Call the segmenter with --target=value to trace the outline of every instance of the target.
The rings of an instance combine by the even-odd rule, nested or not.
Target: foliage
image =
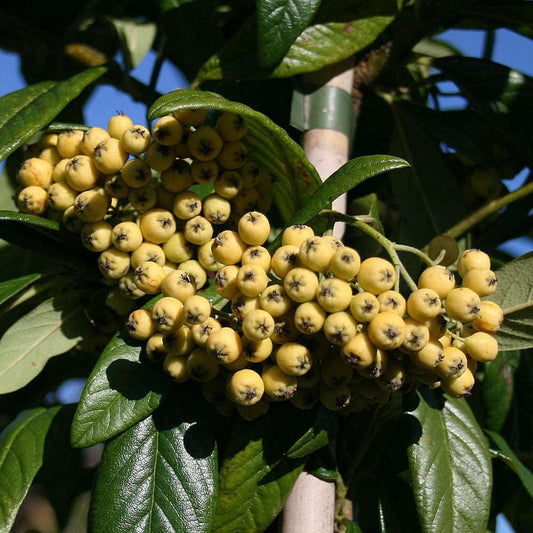
[[[337,486],[338,493],[354,500],[354,516],[337,509],[337,525],[344,531],[486,532],[494,529],[495,514],[503,511],[520,531],[533,530],[533,516],[516,511],[533,496],[533,419],[527,406],[533,387],[533,254],[513,260],[496,249],[508,239],[533,232],[531,207],[532,178],[510,196],[505,181],[531,165],[533,83],[527,75],[491,61],[490,41],[493,30],[504,27],[531,38],[532,7],[528,1],[470,0],[401,1],[327,0],[309,1],[257,0],[160,0],[156,2],[59,2],[55,7],[9,3],[0,9],[4,26],[0,46],[18,55],[28,87],[0,98],[0,160],[6,160],[0,183],[0,391],[0,531],[10,531],[31,487],[44,487],[61,525],[76,516],[75,495],[91,489],[90,531],[265,531],[279,515],[299,474],[305,469]],[[107,83],[146,106],[147,122],[180,109],[208,108],[242,114],[247,119],[249,143],[257,159],[274,178],[269,193],[275,205],[270,218],[276,232],[289,224],[307,222],[320,231],[330,230],[334,221],[366,220],[377,235],[377,243],[355,225],[347,229],[344,241],[366,255],[376,254],[381,235],[422,250],[434,236],[449,233],[462,247],[483,247],[498,266],[499,289],[489,299],[502,306],[506,318],[497,335],[502,355],[478,368],[479,385],[470,399],[453,399],[422,386],[394,404],[341,416],[319,407],[303,412],[278,403],[262,418],[252,423],[214,413],[192,387],[178,388],[122,329],[123,319],[107,308],[94,261],[75,238],[54,220],[12,212],[19,159],[37,146],[41,130],[58,131],[83,122],[83,106],[93,91]],[[318,172],[299,145],[300,135],[290,123],[292,86],[310,94],[324,71],[342,61],[354,63],[355,83],[352,99],[358,115],[351,160],[322,184]],[[488,36],[483,58],[465,57],[435,36],[445,28],[481,28]],[[165,61],[182,70],[193,85],[161,96],[155,89]],[[76,406],[60,406],[60,386],[71,377],[87,380]],[[449,110],[441,82],[452,80],[467,103],[465,109]],[[140,83],[132,73],[150,51],[156,56],[149,84]],[[102,443],[105,451],[97,468],[84,466],[80,449]],[[330,212],[331,202],[346,191],[349,199],[346,216]],[[416,256],[403,261],[414,277],[422,267]],[[279,236],[269,244],[272,251],[280,244]],[[215,302],[212,286],[204,293]]]

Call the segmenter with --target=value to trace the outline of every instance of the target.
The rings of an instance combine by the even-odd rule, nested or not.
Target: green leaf
[[[6,221],[16,223],[20,223],[31,226],[42,228],[53,231],[58,231],[62,228],[61,224],[57,221],[49,219],[36,215],[7,211],[0,211],[0,222]]]
[[[121,19],[110,17],[108,19],[115,29],[120,41],[125,65],[127,70],[131,70],[139,65],[147,54],[151,49],[157,32],[157,27],[155,23],[151,22],[141,23],[135,20]]]
[[[36,474],[42,465],[45,441],[49,427],[60,408],[55,407],[50,409],[38,408],[20,413],[14,421],[6,427],[0,436],[0,491],[2,495],[0,502],[0,533],[9,533],[14,522],[19,508],[32,483]]]
[[[419,405],[410,414],[418,420],[421,432],[417,441],[408,448],[408,454],[413,490],[422,530],[426,532],[451,533],[485,533],[489,515],[492,479],[492,475],[488,444],[471,411],[464,399],[448,399],[444,400],[432,391],[425,391],[419,395]]]
[[[496,432],[485,430],[491,442],[491,451],[496,457],[500,459],[510,468],[516,473],[529,495],[533,498],[533,473],[522,463],[502,436]]]
[[[312,420],[311,425],[304,435],[295,442],[287,452],[288,458],[300,458],[311,454],[329,443],[333,438],[336,428],[336,417],[333,412],[321,406],[316,414],[316,417]]]
[[[324,181],[313,196],[289,221],[288,225],[306,223],[325,209],[330,208],[332,201],[344,193],[354,188],[367,179],[383,172],[408,166],[407,162],[400,158],[383,155],[375,155],[358,157],[348,162]],[[281,242],[281,236],[277,237],[269,247],[270,250],[275,250]]]
[[[273,66],[281,60],[299,35],[307,26],[313,17],[322,0],[258,0],[256,4],[258,43],[258,56],[260,65],[267,68]]]
[[[272,70],[261,68],[255,47],[257,30],[255,18],[249,19],[221,50],[206,61],[198,73],[196,81],[227,79],[260,79],[268,77],[283,78],[314,71],[347,58],[371,44],[393,20],[393,16],[371,16],[348,21],[320,23],[307,27],[298,37],[277,67]]]
[[[309,430],[316,419],[316,413],[295,410],[286,405],[272,404],[270,411],[263,417],[251,423],[238,419],[231,433],[219,474],[219,493],[213,531],[219,533],[250,531],[264,531],[281,510],[305,464],[305,460],[300,452],[297,458],[292,458],[287,455]]]
[[[453,55],[461,55],[460,50],[447,42],[439,39],[427,38],[429,39],[423,39],[416,44],[413,48],[414,53],[435,58],[452,56]]]
[[[84,88],[100,77],[108,70],[105,66],[89,69],[61,82],[45,82],[8,94],[0,99],[0,162],[4,159],[34,134],[49,123],[68,103],[76,98]]]
[[[167,395],[171,388],[171,382],[165,375],[161,367],[147,360],[142,349],[146,343],[134,341],[126,332],[119,332],[113,338],[103,352],[88,379],[76,411],[71,430],[71,443],[77,447],[87,447],[107,440],[122,432],[151,414],[159,405],[163,397]]]
[[[83,291],[74,291],[57,296],[45,301],[26,315],[13,324],[5,333],[0,341],[0,395],[22,388],[39,374],[50,358],[63,353],[74,347],[77,343],[90,329],[90,325],[84,314],[83,300],[88,294]]]
[[[180,403],[168,402],[154,413],[108,443],[105,448],[94,494],[91,512],[92,528],[94,532],[122,533],[126,531],[158,532],[169,531],[180,533],[210,531],[215,506],[217,465],[216,446],[207,423],[194,415]]]
[[[514,374],[518,367],[520,356],[519,352],[514,351],[510,352],[500,352],[497,358],[484,364],[484,375],[483,379],[480,383],[481,392],[485,415],[484,427],[494,431],[501,431],[509,413],[513,397],[514,387]]]
[[[275,181],[272,192],[276,201],[276,205],[284,220],[288,220],[298,208],[306,204],[313,196],[321,182],[319,175],[313,165],[309,162],[300,146],[292,140],[288,134],[264,115],[243,104],[232,102],[215,93],[190,90],[177,90],[159,98],[148,110],[148,121],[181,109],[211,108],[219,111],[236,113],[245,117],[248,128],[246,143],[250,151],[250,157],[274,176]]]
[[[524,349],[533,347],[533,251],[514,260],[497,270],[498,283],[496,291],[486,299],[496,302],[504,311],[504,321],[496,336],[501,351]]]
[[[0,283],[0,305],[2,304],[17,294],[30,285],[35,281],[41,277],[41,273],[35,273],[31,274],[17,278],[8,280]]]
[[[397,224],[393,238],[399,242],[422,247],[436,235],[443,233],[466,215],[466,210],[461,200],[462,196],[458,184],[446,163],[437,142],[430,138],[418,123],[409,106],[394,102],[392,108],[395,119],[395,129],[390,152],[406,159],[412,166],[395,174],[390,183],[396,205],[400,213],[401,222]],[[446,204],[446,209],[441,208]]]

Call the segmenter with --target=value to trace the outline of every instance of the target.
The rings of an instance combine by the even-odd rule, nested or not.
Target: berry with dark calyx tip
[[[257,363],[265,361],[271,354],[273,349],[272,339],[268,338],[258,341],[253,341],[243,336],[242,343],[243,348],[242,353],[246,360],[252,363]]]
[[[118,249],[127,252],[131,252],[137,249],[142,244],[143,240],[142,234],[140,228],[133,222],[123,222],[116,225],[111,232],[111,236],[112,244]]]
[[[220,330],[222,327],[219,321],[212,317],[208,317],[206,321],[202,323],[193,325],[191,329],[192,333],[195,343],[199,346],[205,346],[209,337],[212,332]]]
[[[459,349],[455,347],[448,347],[443,350],[443,358],[436,367],[436,371],[441,377],[446,379],[453,378],[457,378],[467,370],[467,362],[465,354]]]
[[[151,317],[151,311],[144,309],[138,309],[130,314],[126,322],[126,329],[131,337],[137,340],[146,340],[154,334],[155,332]]]
[[[141,125],[133,125],[124,131],[121,140],[122,145],[125,151],[133,155],[139,155],[147,150],[151,143],[151,136],[148,129]]]
[[[154,125],[152,129],[153,138],[160,144],[169,146],[179,143],[183,134],[183,128],[179,121],[175,118],[171,116],[163,116]]]
[[[469,356],[476,361],[481,362],[485,362],[492,361],[498,355],[498,343],[496,339],[488,333],[482,332],[477,332],[467,337],[466,336],[464,343]]]
[[[164,360],[163,367],[166,373],[177,383],[183,383],[189,380],[190,378],[187,367],[187,359],[186,355],[180,355],[173,353],[168,353]]]
[[[120,171],[128,159],[129,154],[123,148],[120,140],[111,137],[103,140],[96,147],[93,152],[93,160],[99,171],[105,174],[113,174]]]
[[[275,323],[273,317],[265,311],[261,309],[257,309],[252,311],[245,316],[242,323],[242,329],[245,336],[252,341],[259,341],[267,338],[271,336],[274,330]]]
[[[484,269],[474,269],[466,272],[463,278],[463,282],[462,286],[472,290],[480,296],[487,296],[495,292],[497,285],[497,279],[496,275],[492,270]]]
[[[407,301],[407,311],[410,316],[415,319],[422,322],[433,319],[441,313],[441,302],[437,292],[431,289],[424,288],[413,291],[410,295]]]
[[[212,253],[215,260],[223,264],[228,265],[235,264],[240,261],[246,248],[246,244],[242,240],[236,231],[226,230],[218,234],[214,240],[212,246]]]
[[[163,297],[155,303],[152,309],[152,320],[155,328],[162,333],[167,333],[182,326],[184,322],[184,314],[182,302],[175,298],[169,297]]]
[[[35,186],[28,186],[20,191],[17,198],[17,203],[21,211],[38,215],[42,215],[48,207],[48,194],[46,190],[41,187]]]
[[[170,354],[179,355],[185,355],[191,352],[194,348],[195,344],[191,329],[188,326],[184,325],[177,328],[164,335],[163,340],[165,347]]]
[[[216,126],[217,131],[226,142],[233,142],[238,141],[243,138],[247,130],[245,119],[241,115],[230,113],[224,113],[217,119]]]
[[[273,271],[279,278],[283,279],[291,269],[300,266],[299,255],[299,247],[291,245],[286,245],[277,249],[273,255],[271,261],[271,266]]]
[[[331,273],[338,278],[345,280],[351,280],[358,274],[361,262],[360,257],[357,251],[348,247],[343,247],[335,252],[331,259],[327,269],[327,271]]]
[[[458,398],[469,394],[474,385],[475,381],[474,376],[471,371],[467,368],[464,373],[460,376],[456,378],[448,378],[442,380],[442,387],[444,391],[449,395],[453,397]]]
[[[243,215],[238,222],[238,231],[241,238],[246,244],[254,246],[260,246],[266,241],[270,233],[270,224],[266,216],[258,211],[252,211]]]
[[[294,322],[297,329],[305,335],[313,335],[322,329],[326,316],[325,312],[317,302],[304,302],[297,307],[294,314]]]
[[[128,116],[123,113],[118,113],[111,117],[108,122],[108,129],[110,136],[116,139],[122,139],[124,132],[129,128],[133,126],[133,122]]]
[[[324,323],[324,333],[326,337],[332,344],[342,346],[351,340],[357,334],[357,323],[349,313],[342,311],[334,313],[327,316]]]
[[[234,170],[241,168],[247,161],[247,150],[245,145],[239,141],[224,143],[217,157],[217,162],[223,169]]]
[[[158,332],[151,336],[147,341],[146,348],[146,352],[149,359],[153,362],[157,363],[161,363],[168,352],[165,347],[163,341],[163,334]]]
[[[267,249],[261,246],[252,246],[245,250],[241,259],[242,265],[255,265],[259,266],[268,273],[271,267],[271,257]]]
[[[166,275],[162,267],[156,263],[149,261],[147,261],[135,269],[134,277],[134,281],[140,290],[141,290],[147,294],[155,294],[160,292],[161,284]]]
[[[160,266],[164,266],[165,262],[165,255],[163,249],[159,246],[155,244],[148,242],[143,242],[131,255],[131,266],[135,269],[143,263],[147,261],[151,261],[156,263],[160,265]]]
[[[319,398],[322,405],[330,410],[337,411],[345,408],[349,405],[351,397],[351,392],[350,388],[347,384],[335,388],[331,388],[324,384],[321,384],[319,388]]]
[[[264,392],[270,399],[279,401],[288,400],[296,394],[297,388],[297,376],[289,375],[285,374],[277,365],[264,365],[261,376],[264,386]]]
[[[176,230],[176,223],[172,213],[166,210],[158,208],[154,208],[145,212],[141,215],[139,225],[144,238],[151,243],[160,244],[169,240],[174,234]]]
[[[352,297],[352,293],[350,285],[346,281],[336,278],[326,278],[319,282],[316,294],[316,299],[323,309],[330,313],[333,313],[345,310],[350,304]]]
[[[361,264],[357,278],[359,285],[367,292],[377,295],[393,288],[396,280],[396,274],[393,265],[387,260],[377,257],[373,257],[364,260]]]
[[[380,306],[378,299],[373,294],[366,292],[362,292],[355,295],[353,295],[350,301],[350,312],[357,322],[366,323],[364,322],[369,322],[378,315]]]
[[[283,232],[282,237],[282,246],[290,245],[299,248],[306,239],[311,238],[315,236],[314,232],[312,228],[304,224],[298,224],[287,227]]]
[[[431,337],[423,348],[417,351],[410,352],[410,358],[413,363],[420,367],[425,369],[434,370],[443,359],[443,345],[437,340]]]
[[[161,283],[161,292],[166,296],[170,296],[178,299],[183,303],[196,293],[196,288],[195,283],[191,275],[184,271],[178,269],[166,274]]]
[[[300,246],[298,255],[301,263],[306,267],[316,272],[325,272],[335,252],[327,240],[322,237],[315,236],[309,238],[302,242]]]
[[[186,364],[188,373],[195,381],[206,382],[215,378],[219,371],[219,363],[203,348],[197,348],[188,355]]]
[[[206,298],[199,295],[193,295],[184,302],[183,311],[185,322],[190,326],[203,323],[210,317],[211,311],[211,302]]]
[[[145,155],[145,160],[149,167],[157,171],[164,171],[171,167],[175,159],[175,155],[174,147],[162,145],[156,142],[152,142],[148,148]]]
[[[103,276],[108,279],[118,279],[125,275],[128,271],[130,266],[130,257],[128,253],[119,250],[113,247],[111,247],[101,253],[98,259],[98,267]]]
[[[341,348],[341,354],[345,362],[349,365],[358,370],[363,369],[371,365],[376,355],[377,348],[372,342],[368,334],[363,332],[364,333],[358,333]]]
[[[205,161],[216,159],[223,147],[224,143],[217,131],[212,127],[204,125],[200,127],[194,132],[190,134],[187,140],[187,146],[196,160]]]
[[[421,289],[430,289],[434,291],[438,294],[439,298],[444,299],[449,291],[455,288],[455,278],[452,272],[445,267],[440,265],[436,265],[425,269],[421,274],[418,280],[418,287]]]
[[[406,309],[406,302],[404,297],[397,291],[390,290],[380,294],[377,298],[379,303],[379,312],[390,311],[395,313],[402,317],[404,316]]]
[[[221,364],[225,364],[233,362],[237,359],[242,351],[242,343],[241,339],[236,331],[229,327],[224,327],[219,330],[212,332],[207,341],[205,347]]]
[[[480,310],[478,314],[474,319],[472,325],[475,330],[493,334],[497,332],[503,323],[504,317],[503,311],[499,305],[494,302],[488,301],[482,301],[480,305]]]
[[[395,349],[402,345],[405,335],[405,324],[402,318],[395,313],[386,311],[378,314],[369,324],[368,329],[368,335],[376,347],[387,350]]]
[[[389,361],[388,366],[384,374],[379,378],[376,381],[380,386],[392,392],[400,390],[405,383],[407,378],[405,367],[400,361],[391,358]]]
[[[308,348],[301,344],[289,342],[280,346],[276,353],[276,362],[280,369],[286,374],[300,376],[308,372],[312,365],[312,361],[311,354]]]
[[[315,273],[311,270],[306,268],[297,267],[290,270],[286,275],[284,279],[284,290],[291,300],[300,303],[313,300],[319,285],[318,279]]]
[[[445,309],[450,318],[465,323],[472,321],[479,314],[481,303],[480,296],[470,289],[463,287],[449,291],[445,300]]]

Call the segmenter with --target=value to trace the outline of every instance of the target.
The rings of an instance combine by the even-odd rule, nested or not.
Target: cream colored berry
[[[134,280],[138,287],[140,289],[147,294],[154,294],[159,293],[162,281],[165,277],[165,273],[162,267],[156,263],[149,261],[147,261],[135,269]]]
[[[186,191],[176,195],[174,200],[173,211],[177,218],[183,220],[187,220],[198,216],[202,211],[202,202],[198,194],[191,191]]]
[[[94,150],[93,157],[94,162],[99,171],[105,174],[112,174],[120,171],[128,159],[129,154],[124,150],[121,143],[118,139],[111,137],[100,142]]]
[[[81,148],[84,154],[90,157],[94,155],[94,150],[99,143],[104,140],[110,137],[108,132],[102,128],[97,127],[93,127],[84,132],[82,137]]]
[[[195,285],[197,290],[201,289],[205,284],[207,280],[207,275],[205,270],[198,261],[192,259],[179,263],[179,269],[191,275],[194,279]]]
[[[370,366],[375,358],[377,348],[372,342],[367,333],[358,333],[341,347],[341,354],[345,362],[349,365],[359,370]]]
[[[274,272],[279,278],[283,279],[291,269],[300,266],[299,255],[299,247],[292,245],[286,245],[277,249],[273,255],[271,261],[271,267]]]
[[[192,325],[204,323],[209,317],[211,313],[211,302],[206,298],[199,295],[194,295],[187,299],[184,304],[184,318],[188,325],[192,326]]]
[[[237,171],[232,171],[226,170],[221,172],[216,178],[214,182],[214,189],[216,194],[227,199],[231,199],[236,197],[242,188],[242,179],[240,175]]]
[[[325,408],[333,411],[337,411],[345,408],[349,406],[351,398],[351,392],[350,388],[347,384],[334,388],[329,387],[323,384],[319,388],[319,399],[321,403]]]
[[[109,199],[102,189],[92,189],[79,193],[76,197],[73,205],[77,216],[84,222],[96,222],[103,219],[105,216],[109,207]]]
[[[203,201],[202,210],[203,208],[203,216],[214,225],[219,225],[225,223],[229,218],[231,211],[231,204],[228,200],[215,194],[213,194],[206,197]]]
[[[298,224],[287,227],[283,232],[282,237],[282,246],[290,245],[299,248],[304,241],[315,236],[312,228],[304,224]]]
[[[179,383],[183,383],[189,380],[190,378],[187,367],[187,358],[185,355],[181,355],[172,353],[168,353],[164,360],[163,367],[165,371],[175,382]]]
[[[453,347],[443,348],[442,360],[437,364],[436,370],[439,376],[446,379],[458,377],[467,370],[467,363],[466,356],[462,350],[452,346]]]
[[[475,383],[475,379],[473,374],[469,369],[465,369],[467,370],[460,376],[456,378],[442,379],[442,387],[444,391],[450,396],[458,398],[469,394]]]
[[[271,257],[267,249],[261,246],[254,246],[247,248],[243,254],[241,261],[243,266],[246,265],[253,265],[258,266],[268,273],[270,270],[271,261]]]
[[[166,296],[171,296],[183,302],[184,302],[196,293],[196,286],[193,277],[188,273],[178,269],[166,274],[161,284],[161,292]]]
[[[66,167],[70,159],[66,158],[61,160],[53,167],[52,174],[52,180],[57,183],[66,181]]]
[[[240,261],[246,248],[246,244],[242,240],[236,232],[229,230],[225,230],[217,235],[212,244],[212,252],[215,260],[223,264],[228,265],[234,264]]]
[[[68,130],[60,133],[58,136],[57,149],[62,158],[71,158],[82,153],[82,143],[84,134],[84,130]]]
[[[206,161],[216,159],[223,147],[223,140],[215,129],[205,125],[200,127],[187,138],[187,146],[195,158],[201,161]]]
[[[231,300],[231,309],[234,316],[240,320],[244,320],[245,316],[246,316],[251,312],[256,310],[260,308],[259,301],[258,297],[250,297],[246,296],[239,292],[238,291]]]
[[[403,348],[410,352],[419,351],[425,347],[429,341],[430,337],[429,330],[425,323],[416,320],[412,318],[406,318],[404,321],[406,326],[404,339],[402,344]]]
[[[257,341],[250,340],[246,337],[243,337],[242,342],[242,354],[247,361],[253,363],[259,363],[264,361],[271,355],[273,348],[272,340],[268,338]]]
[[[197,249],[197,254],[198,260],[202,267],[208,271],[215,272],[221,269],[224,265],[216,260],[213,255],[212,250],[212,246],[214,242],[214,239],[211,239]]]
[[[259,303],[262,309],[268,312],[272,317],[278,317],[287,313],[292,308],[292,302],[286,294],[282,285],[275,284],[267,287],[262,292],[259,299]]]
[[[406,382],[407,378],[407,374],[404,366],[400,361],[391,358],[389,361],[386,372],[380,377],[377,383],[385,389],[393,392],[402,388]]]
[[[409,297],[407,303],[407,311],[410,316],[415,319],[423,322],[436,317],[441,313],[441,302],[437,292],[431,289],[419,289],[412,292]]]
[[[291,300],[300,303],[313,300],[316,294],[319,284],[318,279],[315,273],[309,269],[305,268],[297,267],[288,272],[284,279],[284,290]]]
[[[130,189],[121,178],[120,174],[116,174],[106,177],[104,183],[104,190],[107,195],[114,198],[120,199],[124,199],[128,198],[129,193]]]
[[[403,318],[406,310],[406,302],[404,297],[397,291],[390,290],[380,294],[377,298],[380,306],[380,312],[386,311],[390,311],[394,312]]]
[[[67,184],[75,191],[85,191],[91,189],[97,184],[100,174],[93,160],[87,156],[83,155],[79,155],[70,159],[65,168],[66,180]]]
[[[195,381],[206,382],[215,378],[219,371],[220,367],[218,361],[209,353],[203,348],[197,348],[189,354],[187,361],[187,369],[189,374]]]
[[[156,206],[158,198],[157,193],[153,185],[150,184],[144,187],[133,189],[129,192],[128,196],[128,200],[132,208],[139,211],[145,211],[150,209]]]
[[[206,348],[220,363],[225,364],[233,362],[238,358],[242,350],[242,342],[237,332],[231,328],[227,327],[224,327],[219,330],[212,332],[207,341]]]
[[[176,156],[174,149],[174,147],[162,145],[156,142],[152,142],[152,143],[147,150],[145,156],[145,160],[149,167],[157,171],[164,171],[170,168],[174,161]]]
[[[496,290],[497,284],[497,276],[492,270],[484,269],[474,269],[466,272],[463,278],[462,286],[471,289],[481,297],[490,295]]]
[[[385,373],[388,367],[389,356],[387,355],[387,351],[378,348],[374,359],[370,365],[363,369],[359,370],[359,373],[363,376],[369,379],[376,379],[382,377]]]
[[[182,326],[184,323],[184,307],[181,301],[172,297],[163,297],[155,303],[152,309],[152,320],[155,328],[162,333],[167,333]]]
[[[133,125],[125,130],[121,138],[121,142],[124,150],[130,154],[138,156],[144,152],[149,148],[151,141],[151,136],[148,129],[141,125]]]
[[[38,158],[31,158],[25,160],[22,164],[19,170],[18,176],[20,183],[24,186],[38,186],[46,190],[52,183],[52,175],[53,169],[52,165],[48,162]]]
[[[224,143],[217,157],[217,162],[223,169],[234,170],[241,168],[245,163],[247,159],[247,151],[246,146],[242,143],[238,141],[232,142]]]
[[[379,313],[380,307],[378,299],[372,294],[368,292],[362,292],[355,295],[353,295],[350,301],[350,312],[357,322],[363,322],[361,323],[370,322]]]
[[[227,142],[232,142],[239,141],[246,134],[247,128],[244,117],[240,115],[231,113],[223,113],[217,120],[216,125],[216,129],[223,139]]]
[[[90,251],[95,252],[102,252],[108,249],[112,243],[111,236],[112,232],[112,228],[110,224],[104,221],[99,221],[95,222],[87,223],[83,226],[81,233],[81,240],[84,247]]]
[[[100,254],[98,261],[98,266],[103,276],[108,279],[118,279],[125,275],[128,271],[130,266],[130,257],[128,253],[119,250],[113,247],[111,247]]]
[[[253,265],[244,265],[239,270],[236,279],[236,285],[239,291],[244,295],[252,297],[259,296],[267,287],[269,280],[265,271],[261,267]]]
[[[444,266],[436,265],[425,269],[421,274],[418,280],[418,287],[421,289],[425,288],[434,290],[438,294],[439,298],[444,299],[449,291],[455,288],[455,278],[452,272]]]
[[[460,256],[457,267],[459,275],[463,278],[469,270],[480,269],[490,270],[491,266],[490,261],[490,257],[483,251],[476,249],[467,249]]]
[[[388,350],[397,348],[402,345],[405,334],[405,324],[402,318],[395,313],[389,311],[385,311],[377,315],[368,325],[368,335],[377,348]]]
[[[174,116],[183,124],[193,126],[199,126],[204,123],[207,117],[208,112],[208,108],[200,108],[196,109],[181,109],[175,112],[174,111]]]
[[[137,340],[146,340],[155,333],[155,330],[152,322],[150,310],[142,309],[138,309],[130,314],[126,323],[126,329],[131,337]]]
[[[342,241],[336,237],[332,235],[324,235],[324,239],[329,243],[332,248],[334,252],[336,252],[345,247]]]
[[[163,250],[166,258],[173,262],[180,263],[191,258],[193,254],[193,251],[184,233],[177,231],[163,244]]]
[[[335,252],[328,241],[322,237],[315,236],[307,239],[300,245],[298,257],[301,263],[306,267],[316,272],[325,272],[327,269],[331,259],[335,253]]]
[[[260,401],[265,391],[264,383],[260,375],[252,369],[242,369],[232,374],[227,383],[226,393],[231,401],[243,406],[250,406],[255,404]]]
[[[133,122],[128,116],[123,113],[118,113],[111,117],[108,122],[108,129],[109,133],[113,138],[117,139],[121,139],[125,131],[129,128],[133,126]]]
[[[302,333],[306,335],[314,335],[323,328],[326,315],[326,313],[317,302],[304,302],[297,307],[294,314],[294,323],[297,329]]]
[[[151,170],[147,163],[143,160],[139,158],[135,158],[126,162],[123,166],[120,173],[122,179],[127,186],[135,189],[143,187],[149,183],[152,177]]]
[[[207,219],[201,216],[196,216],[186,221],[184,230],[185,239],[189,242],[196,245],[200,245],[204,244],[210,240],[213,234],[213,227]]]
[[[324,333],[330,342],[335,345],[343,345],[350,341],[357,334],[357,323],[349,313],[342,311],[330,314],[325,320],[324,325]]]
[[[214,183],[219,173],[219,168],[217,162],[213,160],[209,161],[193,161],[190,167],[190,173],[194,182],[201,184],[207,184]]]
[[[163,359],[168,353],[164,345],[163,340],[163,334],[158,332],[153,335],[147,340],[146,347],[146,353],[149,359],[154,362],[159,363],[163,361]]]
[[[445,309],[450,318],[457,320],[464,323],[472,321],[478,314],[480,310],[481,301],[479,295],[470,289],[462,287],[451,290],[447,295],[445,301]]]
[[[134,300],[140,298],[146,294],[138,288],[134,281],[134,272],[130,271],[124,276],[120,278],[118,287],[127,298]]]
[[[144,238],[147,240],[156,244],[160,244],[169,240],[174,234],[176,230],[176,223],[172,214],[166,210],[158,208],[154,208],[142,214],[140,218],[140,228]],[[168,258],[172,261],[174,259]]]
[[[472,323],[474,330],[494,334],[499,330],[504,319],[503,311],[499,305],[494,302],[488,301],[481,301],[479,313],[474,319]]]
[[[231,299],[238,293],[237,280],[237,275],[239,271],[239,267],[232,265],[228,265],[221,268],[217,273],[215,277],[214,286],[217,293],[226,298]]]
[[[244,335],[251,340],[256,341],[262,340],[271,336],[273,332],[275,323],[273,317],[265,311],[261,309],[257,309],[248,313],[244,318],[242,324],[242,330]]]
[[[74,204],[77,193],[64,182],[54,183],[48,188],[48,202],[51,207],[56,210],[63,211],[69,207],[73,206]]]
[[[55,147],[45,147],[39,154],[39,159],[43,160],[47,162],[53,166],[55,165],[62,159],[61,156]]]
[[[299,343],[290,342],[282,345],[276,352],[276,362],[279,367],[285,374],[299,376],[303,375],[308,372],[312,365],[311,353],[307,347]]]
[[[498,341],[491,335],[484,332],[477,332],[465,338],[465,345],[468,355],[473,359],[479,362],[486,362],[494,360],[498,353]]]
[[[206,321],[202,323],[193,325],[191,328],[192,333],[195,343],[200,346],[205,346],[210,335],[215,331],[222,329],[222,327],[219,321],[212,317],[208,317]]]
[[[159,143],[167,146],[174,145],[180,142],[183,134],[183,128],[180,122],[175,118],[171,116],[165,116],[156,121],[152,129],[153,138]]]
[[[332,273],[336,277],[345,280],[351,280],[358,274],[361,262],[360,257],[357,251],[348,247],[344,247],[337,250],[331,258],[327,271]]]
[[[296,394],[297,388],[297,376],[285,374],[277,365],[265,365],[262,372],[261,376],[264,386],[265,395],[274,400],[287,400]]]
[[[243,188],[248,189],[254,187],[258,182],[261,176],[261,172],[258,166],[253,162],[247,161],[243,166],[239,168],[239,173],[241,174],[243,181]]]
[[[137,249],[142,244],[143,240],[142,234],[139,227],[133,222],[122,222],[113,227],[111,236],[112,242],[117,249],[127,252],[131,252]]]
[[[332,355],[322,360],[320,368],[320,379],[322,383],[331,388],[341,387],[349,383],[353,376],[353,370],[351,366],[347,364],[341,356],[333,353]]]
[[[184,355],[190,353],[195,348],[195,344],[191,329],[186,325],[182,325],[182,326],[172,330],[168,333],[164,335],[163,340],[165,347],[169,353],[177,355]]]
[[[270,233],[270,225],[266,216],[258,211],[254,211],[247,213],[241,217],[238,223],[238,231],[241,238],[245,243],[254,246],[262,245],[267,239]]]
[[[352,297],[352,293],[350,285],[346,281],[336,278],[325,278],[319,283],[316,294],[317,301],[321,305],[323,309],[330,313],[342,311],[349,307]]]
[[[176,159],[169,168],[161,172],[161,183],[165,190],[174,193],[181,193],[187,190],[193,183],[193,179],[191,173],[191,167],[187,161],[180,160]]]
[[[46,190],[38,186],[28,186],[20,191],[17,197],[17,203],[21,211],[38,215],[42,215],[46,210],[48,206],[48,194]]]
[[[360,286],[367,292],[377,295],[393,288],[396,280],[396,274],[393,265],[387,260],[377,257],[373,257],[364,260],[361,264],[359,272],[357,276],[357,280]]]
[[[78,217],[75,211],[74,206],[71,206],[64,211],[62,217],[62,222],[66,229],[71,232],[76,233],[80,233],[85,223],[80,219]]]
[[[160,266],[164,266],[165,262],[165,255],[163,249],[159,246],[155,244],[147,242],[143,242],[131,255],[131,266],[135,269],[143,263],[147,261],[151,261],[156,263],[160,265]]]

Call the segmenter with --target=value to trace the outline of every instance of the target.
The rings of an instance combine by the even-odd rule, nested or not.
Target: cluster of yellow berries
[[[152,361],[162,361],[164,369],[178,384],[190,379],[200,382],[205,399],[226,415],[237,409],[245,419],[253,419],[267,412],[271,401],[288,401],[305,410],[320,402],[328,409],[352,412],[385,403],[392,392],[409,390],[417,383],[442,388],[453,397],[467,394],[474,384],[475,365],[495,358],[499,348],[493,336],[503,322],[503,311],[493,302],[480,300],[494,291],[497,283],[487,255],[479,250],[466,250],[456,265],[463,285],[456,288],[456,276],[443,265],[430,266],[421,273],[417,288],[406,300],[397,289],[396,269],[389,261],[375,256],[361,261],[359,253],[332,236],[317,236],[308,225],[295,225],[284,229],[281,246],[271,255],[264,245],[271,233],[269,220],[261,211],[269,210],[269,175],[247,159],[246,124],[240,115],[221,113],[214,128],[205,124],[207,110],[184,110],[157,120],[151,132],[120,113],[109,120],[108,129],[94,128],[45,135],[18,174],[23,188],[18,194],[20,210],[61,220],[68,230],[79,233],[84,247],[97,253],[100,272],[111,287],[107,303],[120,314],[129,315],[125,326],[132,338],[146,342],[146,354]],[[228,311],[217,310],[201,292],[209,277],[214,279],[214,287]],[[152,309],[133,310],[136,298],[163,293]],[[194,186],[208,184],[212,190],[202,197]]]

